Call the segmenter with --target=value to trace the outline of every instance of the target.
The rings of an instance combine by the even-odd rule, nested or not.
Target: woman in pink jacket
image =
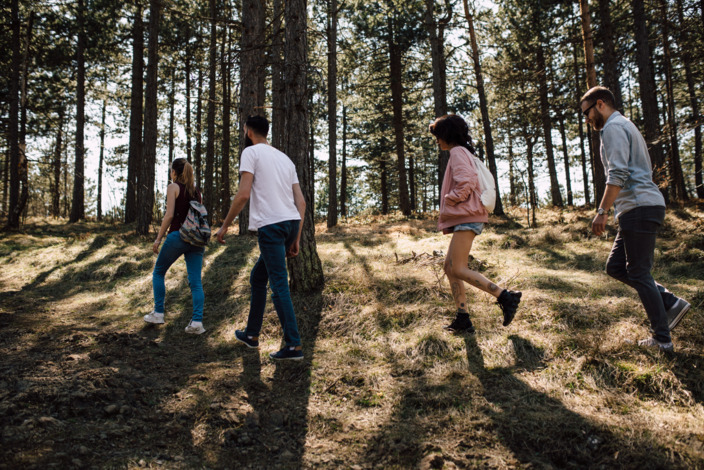
[[[476,167],[472,157],[475,151],[471,144],[468,126],[459,115],[446,115],[436,119],[430,126],[430,131],[436,138],[440,149],[450,151],[450,157],[442,183],[438,229],[446,233],[453,233],[444,265],[444,269],[451,286],[453,298],[457,307],[456,319],[445,329],[455,332],[475,332],[469,316],[464,282],[490,294],[497,298],[497,302],[503,312],[503,325],[508,326],[514,318],[521,296],[521,292],[502,289],[478,272],[470,270],[468,266],[468,257],[474,238],[481,233],[488,220],[488,213],[481,201],[481,191]]]

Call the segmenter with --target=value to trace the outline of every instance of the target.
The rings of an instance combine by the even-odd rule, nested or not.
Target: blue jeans
[[[286,259],[286,250],[295,240],[298,233],[300,221],[296,220],[291,220],[268,225],[258,229],[258,242],[260,250],[260,256],[250,274],[251,296],[249,317],[245,333],[250,336],[258,336],[261,330],[266,301],[267,289],[267,283],[271,286],[272,294],[272,300],[283,330],[285,345],[291,347],[300,346],[301,342],[289,289]]]
[[[166,273],[169,268],[182,254],[185,258],[188,276],[188,280],[192,294],[193,312],[192,321],[202,321],[203,315],[204,296],[201,279],[201,272],[204,252],[204,248],[195,246],[181,240],[179,232],[175,231],[167,235],[158,255],[153,272],[154,312],[164,313],[165,284],[164,279]]]
[[[606,272],[612,277],[634,288],[638,294],[649,318],[654,338],[662,342],[667,342],[671,341],[666,312],[666,310],[676,302],[677,298],[665,288],[652,279],[651,271],[653,263],[656,235],[664,220],[665,207],[659,206],[641,206],[620,215],[619,220],[619,230],[606,265]]]

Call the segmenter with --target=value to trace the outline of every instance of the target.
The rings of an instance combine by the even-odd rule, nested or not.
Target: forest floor
[[[523,291],[523,299],[513,324],[502,328],[500,310],[489,295],[469,289],[471,313],[477,332],[472,335],[451,335],[441,328],[452,320],[452,303],[441,261],[450,239],[434,231],[434,220],[387,218],[349,219],[330,231],[320,224],[315,235],[327,282],[320,292],[293,296],[306,353],[304,362],[274,364],[267,355],[280,347],[281,328],[269,301],[258,352],[233,342],[234,329],[244,327],[248,311],[248,274],[258,254],[255,237],[229,236],[226,245],[210,244],[203,269],[206,333],[197,337],[183,333],[192,309],[183,261],[178,261],[167,274],[166,325],[147,326],[141,318],[152,309],[151,272],[154,261],[150,241],[135,236],[133,227],[107,224],[30,221],[21,233],[0,235],[0,469],[59,468],[600,468],[704,468],[704,209],[693,206],[670,210],[656,252],[655,278],[694,306],[673,334],[676,351],[670,355],[636,346],[637,340],[648,336],[647,318],[634,291],[605,275],[603,267],[615,233],[612,227],[607,237],[589,236],[590,210],[540,211],[538,228],[526,228],[524,213],[515,212],[512,219],[495,219],[476,240],[470,264],[498,284]]]

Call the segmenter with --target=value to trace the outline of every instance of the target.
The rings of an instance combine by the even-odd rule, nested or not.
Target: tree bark
[[[588,89],[597,85],[595,63],[594,58],[593,39],[588,0],[579,0],[583,41],[586,65],[587,85]],[[592,168],[595,193],[595,204],[599,204],[605,191],[606,177],[603,165],[599,156],[595,154],[600,147],[600,141],[599,134],[595,132],[589,132]],[[580,115],[580,121],[584,117]]]
[[[337,21],[337,0],[328,0],[328,29],[327,33],[328,45],[328,75],[327,79],[328,91],[328,147],[329,151],[328,166],[328,179],[329,183],[328,192],[328,201],[327,228],[336,227],[338,218],[337,207],[337,128]]]
[[[85,218],[84,189],[84,140],[85,112],[85,52],[87,39],[85,29],[85,22],[84,18],[85,12],[84,0],[78,0],[77,9],[78,36],[77,45],[77,74],[76,79],[77,85],[76,96],[77,100],[76,109],[76,141],[74,171],[74,180],[72,204],[69,222],[74,223]]]
[[[433,93],[435,117],[440,117],[446,115],[448,111],[447,100],[446,60],[444,46],[444,32],[452,17],[452,8],[447,0],[445,0],[446,15],[438,21],[436,21],[434,12],[435,0],[425,0],[425,20],[426,26],[429,36],[431,55],[432,73]],[[441,185],[449,159],[449,151],[438,150],[438,164],[437,185]]]
[[[614,43],[615,33],[610,14],[610,0],[599,0],[599,14],[602,28],[601,35],[603,46],[603,65],[605,86],[613,92],[616,101],[615,103],[616,109],[622,109],[622,95],[619,77],[620,77],[619,69],[618,56]]]
[[[216,57],[217,37],[216,4],[216,0],[209,0],[210,33],[209,44],[209,87],[206,129],[207,133],[205,171],[203,193],[203,199],[208,215],[211,224],[213,220],[214,200],[214,190],[213,183],[215,151],[215,123],[216,85],[216,70],[217,66]]]
[[[317,252],[313,214],[314,185],[313,181],[314,175],[310,174],[310,166],[308,148],[309,142],[307,71],[308,66],[307,49],[307,0],[288,0],[285,5],[286,37],[285,42],[286,98],[285,105],[286,119],[285,136],[285,152],[295,164],[301,189],[307,204],[307,209],[302,222],[302,234],[299,253],[297,257],[289,259],[288,263],[291,289],[295,291],[306,291],[322,289],[324,282],[322,266]]]
[[[168,154],[167,185],[170,177],[170,167],[174,157],[174,134],[175,126],[174,128],[175,120],[175,79],[176,71],[175,66],[171,66],[171,75],[169,92],[168,96],[169,104],[169,120],[168,143]]]
[[[20,216],[23,208],[19,207],[20,197],[20,176],[19,172],[20,158],[19,133],[19,90],[21,59],[20,54],[20,25],[18,0],[11,0],[12,60],[12,67],[10,73],[10,94],[8,98],[10,109],[10,114],[8,119],[10,156],[10,191],[7,229],[18,229],[20,224]]]
[[[144,66],[143,62],[144,38],[141,0],[135,0],[136,9],[132,33],[132,64],[130,110],[128,163],[125,202],[125,223],[130,223],[135,221],[137,217],[137,193],[138,177],[141,173],[142,147],[143,91],[143,74]]]
[[[583,188],[585,200],[585,206],[591,206],[587,162],[584,144],[585,144],[585,139],[583,125],[583,116],[579,108],[575,108],[578,130],[579,139],[583,184]],[[581,87],[580,84],[582,80],[578,63],[578,45],[576,39],[573,43],[573,60],[575,87],[575,102],[579,101],[581,95],[580,91]]]
[[[380,174],[381,208],[381,213],[386,216],[389,212],[389,200],[388,179],[388,175],[387,164],[385,156],[381,154],[380,167]]]
[[[195,135],[196,140],[194,156],[196,185],[201,191],[203,187],[202,170],[202,110],[203,70],[202,64],[198,64],[198,82],[197,95],[196,112]]]
[[[393,122],[397,160],[399,204],[399,208],[403,214],[407,216],[411,215],[405,160],[405,149],[403,103],[403,91],[402,76],[403,70],[401,46],[396,42],[395,31],[395,24],[392,13],[388,18],[387,24],[388,28],[387,39],[388,44],[390,61],[389,76],[392,98]]]
[[[559,128],[561,136],[565,171],[566,184],[567,202],[568,206],[574,206],[572,187],[571,182],[570,163],[569,158],[568,146],[566,133],[565,126],[565,116],[560,111],[559,116]]]
[[[542,126],[543,130],[550,181],[551,199],[554,206],[561,207],[564,205],[557,176],[552,139],[552,128],[548,97],[547,71],[544,53],[544,48],[541,37],[538,40],[537,59],[536,63],[537,67],[536,72],[539,83],[539,92]]]
[[[678,125],[676,115],[673,80],[673,70],[671,56],[672,54],[670,45],[669,22],[668,6],[666,0],[660,0],[660,8],[662,40],[664,55],[664,68],[666,80],[667,124],[667,128],[670,142],[669,151],[669,184],[673,198],[680,201],[685,201],[689,199],[685,186],[680,157],[678,138]]]
[[[220,193],[221,208],[220,209],[220,216],[223,220],[228,212],[231,200],[230,181],[231,138],[230,131],[231,104],[230,75],[230,38],[229,29],[225,27],[221,56],[222,91],[223,95],[222,126],[222,153],[221,170]]]
[[[265,101],[263,86],[259,83],[264,81],[264,34],[265,12],[261,0],[243,0],[242,7],[242,27],[240,61],[240,94],[239,117],[239,132],[240,138],[239,155],[244,149],[244,127],[247,117],[254,115],[262,115],[266,114],[261,110]],[[249,204],[239,213],[239,233],[243,235],[248,233],[249,219]]]
[[[148,57],[145,99],[143,156],[139,181],[137,199],[139,203],[137,222],[137,233],[144,236],[148,235],[154,207],[154,194],[156,151],[158,134],[158,59],[159,27],[161,11],[161,0],[150,0],[150,7]]]
[[[186,123],[185,127],[186,137],[186,157],[189,163],[193,163],[192,156],[192,135],[191,112],[191,66],[190,49],[188,49],[184,61],[185,85],[185,103]],[[190,42],[190,29],[186,39]]]
[[[60,183],[62,163],[61,159],[63,147],[63,133],[64,109],[63,104],[59,107],[58,122],[52,168],[53,170],[53,178],[51,191],[52,197],[52,216],[56,218],[60,217]]]
[[[691,112],[691,123],[694,127],[695,134],[694,151],[695,181],[696,193],[698,198],[704,199],[704,182],[702,168],[702,123],[699,110],[699,103],[697,97],[694,76],[692,69],[692,44],[689,39],[689,31],[686,25],[683,10],[682,0],[677,0],[676,4],[679,23],[681,25],[680,30],[680,36],[678,42],[681,59],[684,65]],[[704,2],[703,0],[702,5],[704,8]]]
[[[340,213],[345,219],[348,215],[347,202],[347,184],[348,186],[347,177],[347,108],[343,103],[342,108],[342,151],[341,174],[340,197]]]
[[[107,95],[108,91],[106,86],[104,91],[105,95],[103,99],[101,114],[101,121],[99,135],[100,143],[98,170],[97,199],[97,220],[102,220],[102,193],[103,171],[104,160],[105,138],[106,115],[107,99]]]
[[[653,169],[653,178],[656,184],[660,187],[664,197],[668,200],[667,188],[662,186],[666,178],[666,164],[660,140],[660,130],[659,111],[657,101],[657,91],[651,66],[651,53],[648,41],[648,29],[643,0],[631,0],[636,48],[636,60],[638,68],[638,77],[642,110],[644,119],[645,137],[648,147]]]
[[[494,211],[495,214],[500,216],[504,214],[499,187],[497,167],[494,152],[494,146],[488,109],[488,105],[485,91],[483,77],[475,31],[473,21],[473,15],[470,13],[467,0],[463,0],[464,8],[469,30],[472,53],[472,59],[474,64],[475,76],[477,84],[477,92],[479,96],[480,108],[485,139],[485,144],[490,171],[494,179],[497,191],[496,204]]]
[[[272,44],[271,49],[271,67],[272,71],[271,88],[272,100],[271,127],[272,145],[279,150],[283,149],[284,145],[283,133],[285,126],[285,111],[284,107],[285,97],[285,86],[283,74],[283,61],[284,31],[282,27],[283,11],[283,0],[273,0]]]

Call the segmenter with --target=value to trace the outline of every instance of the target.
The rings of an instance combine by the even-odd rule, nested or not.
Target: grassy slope
[[[647,335],[647,320],[635,293],[602,273],[612,239],[588,237],[589,212],[542,212],[539,229],[526,229],[517,222],[496,221],[476,242],[471,263],[497,283],[525,292],[516,320],[508,329],[501,326],[500,311],[487,294],[470,290],[471,313],[478,333],[468,336],[449,336],[440,328],[451,320],[451,301],[438,250],[445,251],[450,238],[435,232],[433,220],[354,219],[330,231],[319,225],[317,241],[327,280],[324,291],[294,298],[307,356],[302,364],[272,364],[266,355],[279,347],[280,326],[269,303],[259,354],[232,343],[233,330],[245,323],[248,305],[248,273],[258,253],[253,237],[230,237],[226,246],[210,246],[203,274],[206,295],[205,334],[197,338],[182,333],[191,313],[184,262],[177,262],[167,276],[167,326],[146,328],[140,317],[151,309],[151,247],[120,226],[33,224],[22,234],[0,235],[0,421],[2,428],[0,468],[64,466],[199,468],[267,468],[328,467],[332,468],[573,467],[704,468],[704,372],[702,313],[704,291],[704,214],[693,209],[670,210],[656,256],[655,278],[695,306],[673,335],[677,352],[672,356],[643,350],[632,343]]]

